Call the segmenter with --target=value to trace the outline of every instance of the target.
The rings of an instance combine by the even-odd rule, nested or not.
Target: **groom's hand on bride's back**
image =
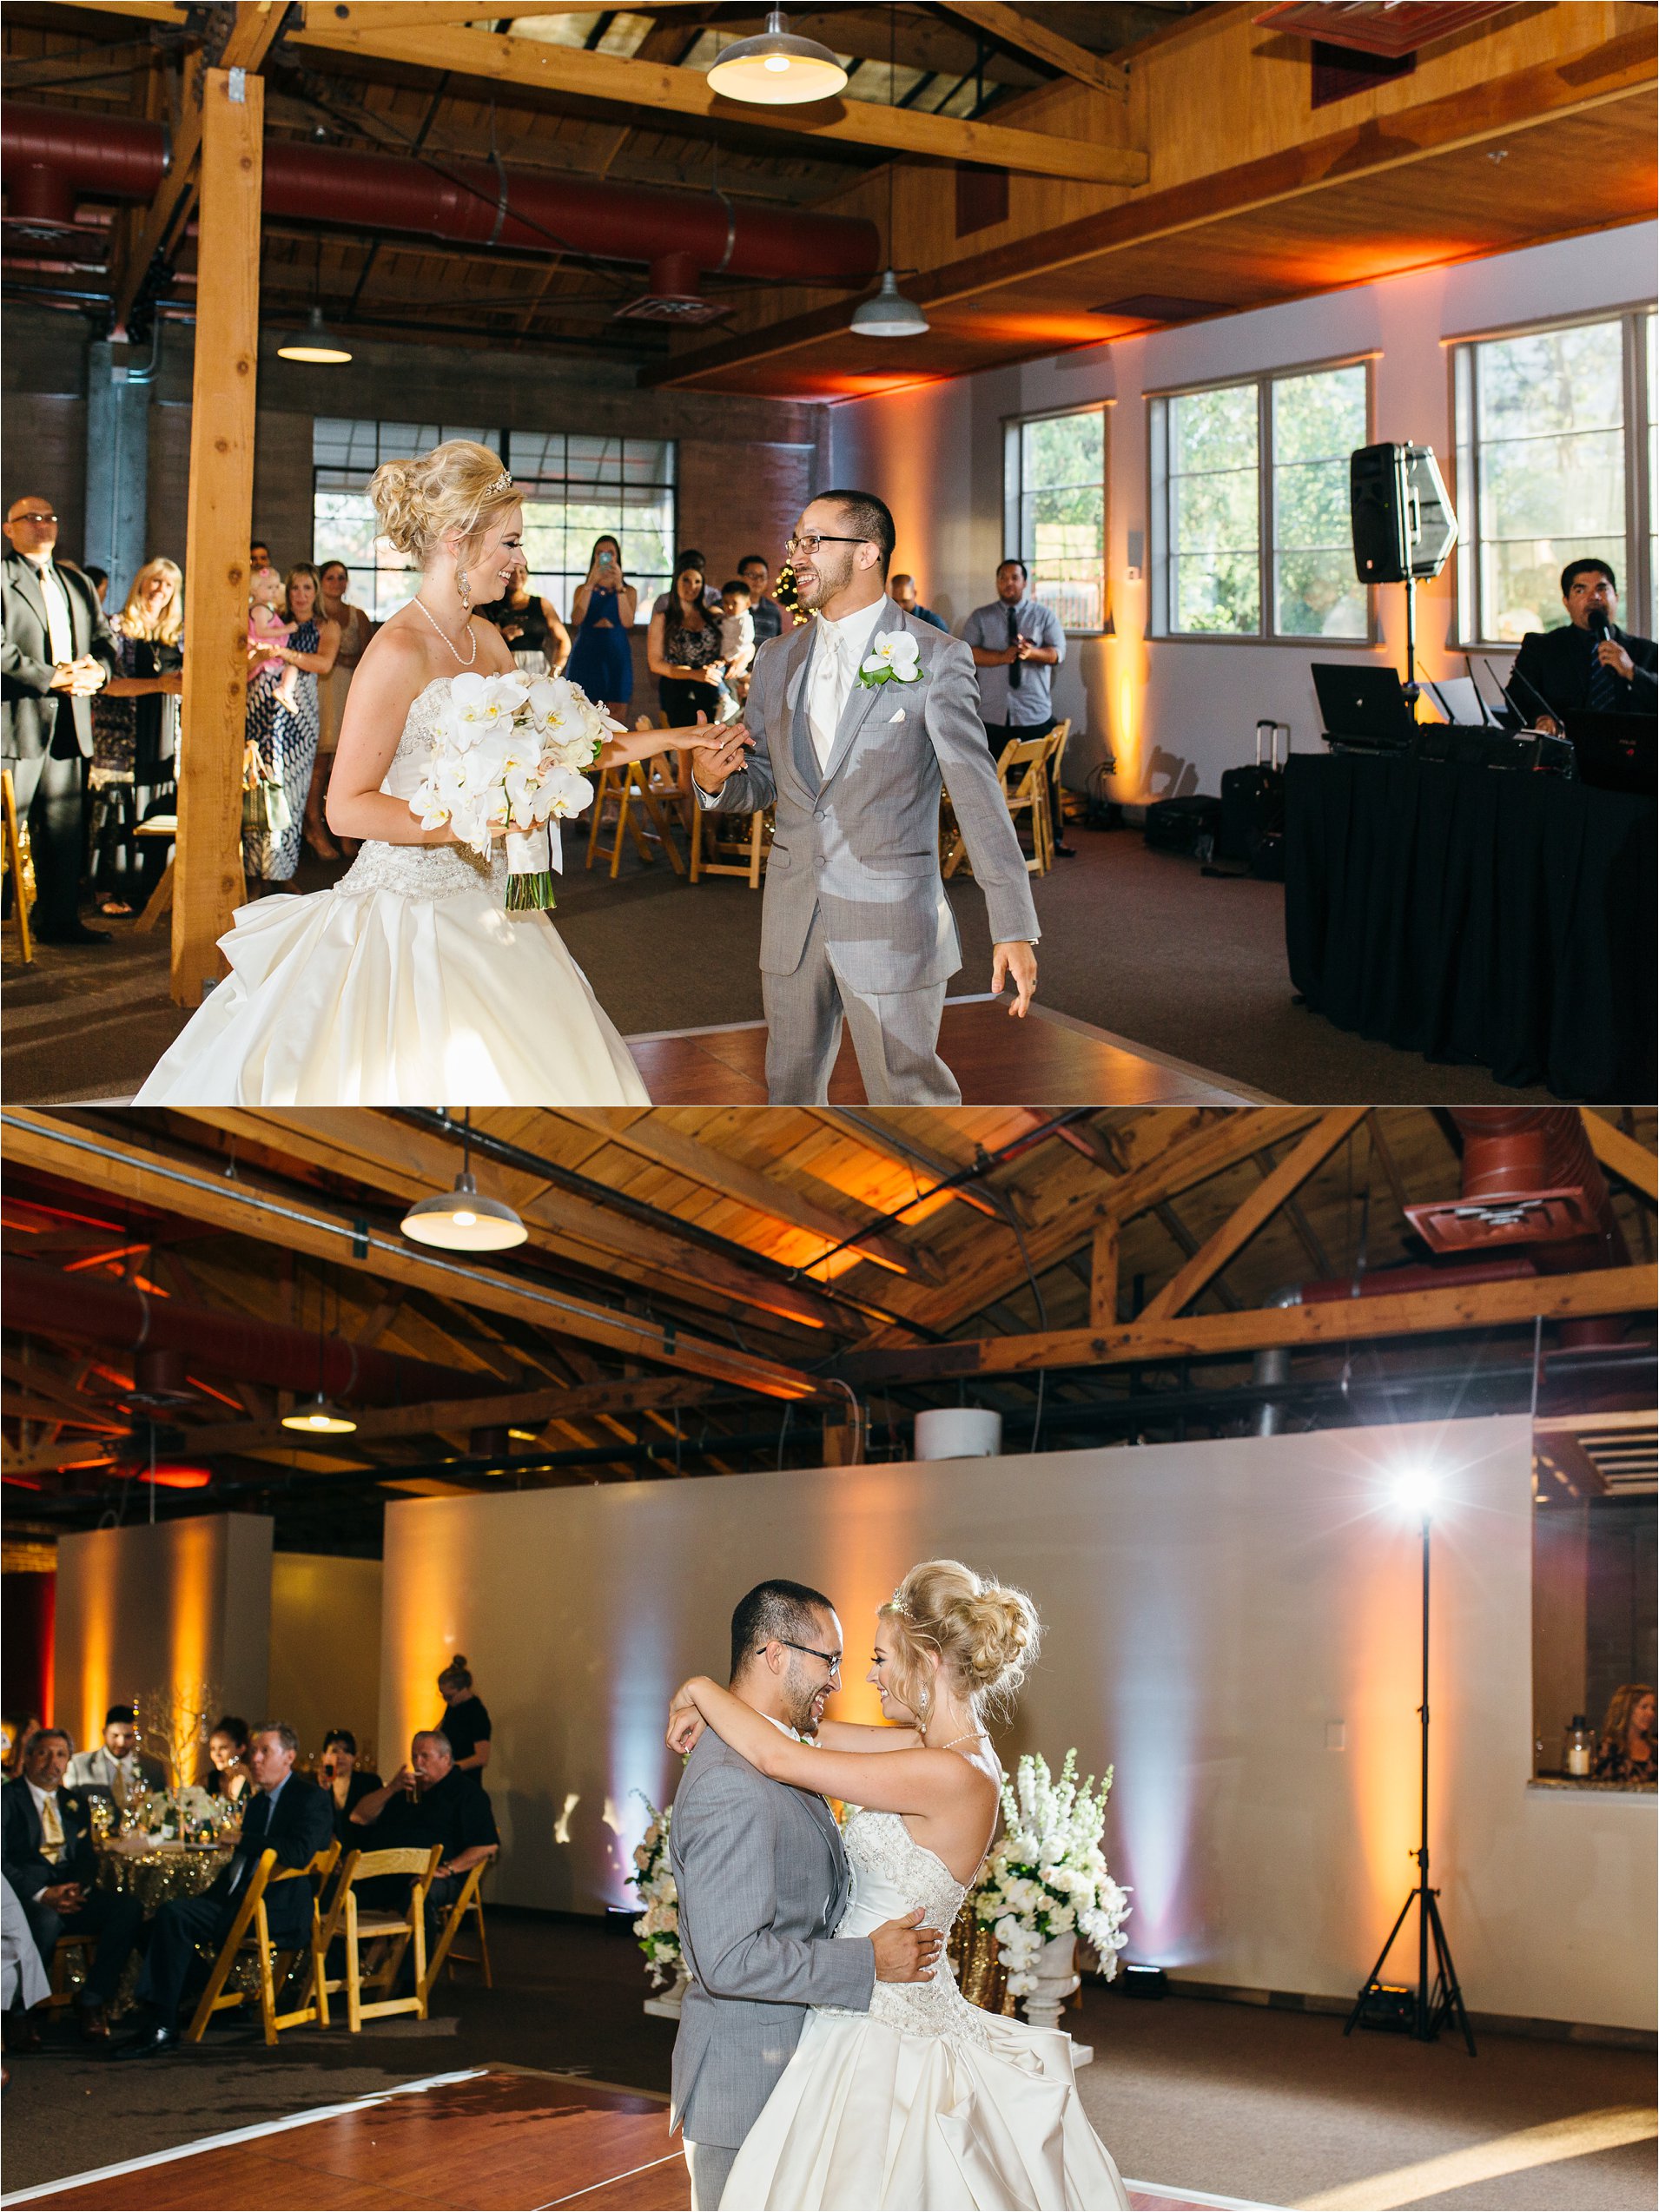
[[[876,1978],[878,1982],[914,1983],[932,1979],[943,1948],[943,1937],[935,1930],[917,1925],[922,1920],[924,1908],[916,1908],[902,1919],[883,1924],[874,1931],[870,1938],[876,1962]]]

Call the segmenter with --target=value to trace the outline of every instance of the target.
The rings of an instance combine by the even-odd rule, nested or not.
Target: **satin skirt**
[[[1130,2203],[1117,2168],[1089,2124],[1075,2090],[1069,2037],[998,2016],[977,2014],[974,2037],[905,2032],[868,2015],[820,2011],[810,2015],[795,2053],[739,2151],[720,2202],[724,2212],[852,2212],[880,2207],[910,2212],[1089,2212]]]
[[[237,910],[234,928],[218,941],[231,967],[143,1084],[134,1103],[169,1105],[597,1106],[651,1103],[625,1043],[546,916],[505,911],[498,878],[433,899],[375,888],[266,897]]]

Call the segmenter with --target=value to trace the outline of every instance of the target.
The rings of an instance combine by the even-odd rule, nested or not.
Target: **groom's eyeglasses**
[[[775,1639],[789,1648],[820,1659],[827,1667],[832,1674],[838,1674],[841,1670],[843,1654],[840,1653],[831,1654],[801,1645],[787,1639]]]
[[[815,555],[823,543],[848,543],[856,545],[873,541],[859,537],[829,535],[815,532],[810,532],[790,538],[785,544],[785,551],[791,559]]]

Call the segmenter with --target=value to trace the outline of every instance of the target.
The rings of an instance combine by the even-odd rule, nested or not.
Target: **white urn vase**
[[[1027,2021],[1035,2028],[1060,2030],[1062,2004],[1080,1986],[1081,1977],[1075,1966],[1076,1934],[1069,1932],[1048,1938],[1039,1952],[1032,1968],[1037,1986],[1022,1999]],[[1087,2064],[1093,2060],[1092,2048],[1073,2038],[1073,2065]]]
[[[653,1992],[645,1998],[643,2010],[647,2015],[677,2020],[680,2019],[684,1994],[689,1984],[689,1974],[683,1964],[676,1969],[674,1979],[668,1987]]]

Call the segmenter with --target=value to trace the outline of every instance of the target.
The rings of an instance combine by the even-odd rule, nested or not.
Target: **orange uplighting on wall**
[[[159,1487],[185,1490],[199,1489],[208,1487],[212,1480],[211,1470],[204,1466],[188,1464],[161,1463],[153,1471],[148,1469],[140,1471],[139,1481]]]

